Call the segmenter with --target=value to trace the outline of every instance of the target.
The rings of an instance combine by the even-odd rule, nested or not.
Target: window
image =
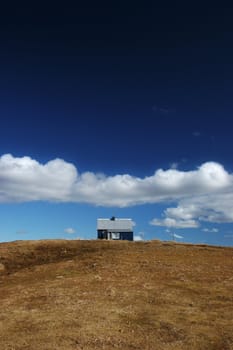
[[[112,232],[112,239],[115,240],[119,240],[120,238],[120,233],[118,232]]]

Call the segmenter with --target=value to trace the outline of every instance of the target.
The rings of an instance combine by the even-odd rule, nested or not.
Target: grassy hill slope
[[[0,350],[38,350],[122,349],[126,350],[133,349],[148,350],[159,349],[226,350],[233,349],[233,248],[228,248],[179,244],[157,241],[145,242],[72,241],[55,240],[51,241],[22,241],[0,244]]]

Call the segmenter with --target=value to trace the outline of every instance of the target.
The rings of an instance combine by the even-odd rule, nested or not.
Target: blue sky
[[[96,237],[96,218],[101,217],[129,217],[135,221],[135,234],[148,239],[171,239],[173,234],[178,241],[227,245],[233,245],[233,172],[232,157],[233,67],[231,8],[205,8],[178,6],[132,7],[126,3],[123,7],[102,7],[94,5],[89,7],[41,8],[35,5],[25,8],[6,9],[1,13],[0,30],[0,196],[0,240],[55,238],[83,238],[88,239]]]

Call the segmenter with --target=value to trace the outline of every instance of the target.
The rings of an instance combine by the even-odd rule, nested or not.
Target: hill
[[[229,248],[179,244],[159,241],[143,242],[79,241],[56,240],[52,241],[21,241],[0,244],[0,350],[7,350],[39,350],[121,349],[128,350],[139,349],[150,350],[157,349],[228,350],[233,349],[233,298],[232,294],[233,280],[233,249]]]

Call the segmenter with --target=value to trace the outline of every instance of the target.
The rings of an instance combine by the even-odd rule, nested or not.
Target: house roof
[[[113,220],[109,219],[100,218],[98,219],[97,220],[97,230],[108,230],[113,232],[116,231],[121,231],[121,232],[125,231],[129,232],[133,231],[133,223],[132,219],[122,219],[118,218]]]

